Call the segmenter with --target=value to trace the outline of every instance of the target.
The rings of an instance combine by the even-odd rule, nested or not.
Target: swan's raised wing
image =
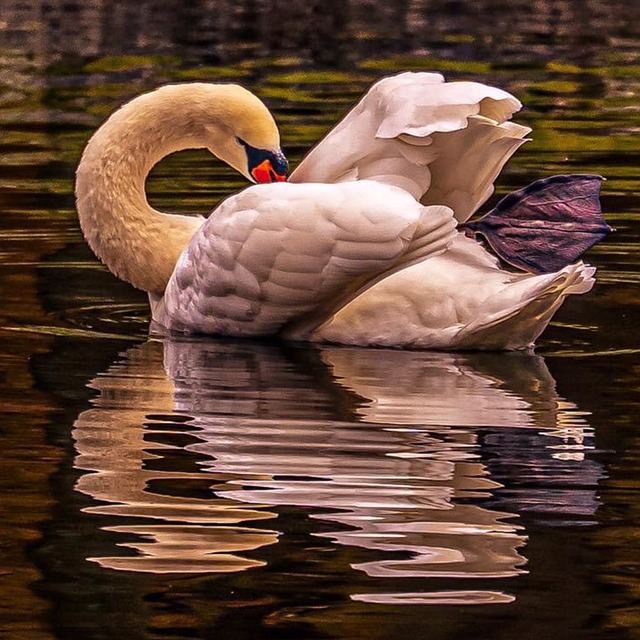
[[[254,186],[225,201],[194,236],[178,263],[161,302],[154,306],[154,320],[169,330],[232,335],[264,335],[276,333],[289,323],[303,321],[312,325],[326,321],[337,308],[388,274],[445,250],[453,238],[455,223],[450,209],[442,206],[424,207],[403,190],[376,182],[359,181],[335,185],[278,183]]]
[[[305,158],[291,176],[290,182],[320,182],[333,183],[353,180],[370,179],[402,187],[424,204],[442,204],[452,208],[458,221],[465,222],[493,192],[493,182],[509,158],[523,142],[530,129],[510,122],[509,118],[522,107],[520,102],[505,91],[472,82],[446,82],[440,74],[407,72],[378,81],[347,115]]]

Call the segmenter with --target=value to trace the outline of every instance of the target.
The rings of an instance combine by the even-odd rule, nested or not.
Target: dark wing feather
[[[494,209],[482,218],[462,225],[468,236],[481,235],[501,259],[515,267],[533,273],[549,273],[557,271],[579,259],[587,250],[611,232],[602,215],[599,196],[602,177],[594,175],[560,175],[539,180],[503,198]]]

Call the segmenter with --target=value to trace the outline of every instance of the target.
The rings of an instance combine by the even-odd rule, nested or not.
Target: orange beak
[[[266,158],[262,163],[256,166],[251,170],[251,174],[257,183],[283,182],[287,180],[286,174],[280,174],[276,172],[270,160]]]

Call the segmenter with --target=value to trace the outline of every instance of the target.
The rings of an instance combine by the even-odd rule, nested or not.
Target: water
[[[639,638],[639,374],[640,275],[639,154],[640,35],[636,2],[479,2],[325,3],[200,2],[173,7],[152,0],[136,3],[0,2],[0,286],[1,491],[4,508],[0,526],[0,636],[10,638],[464,638]],[[407,68],[443,71],[447,77],[480,80],[513,91],[527,106],[516,119],[534,129],[534,139],[519,151],[498,180],[497,196],[553,173],[588,172],[606,176],[602,199],[607,219],[618,231],[588,255],[600,274],[594,292],[567,302],[532,354],[434,354],[226,340],[148,340],[145,297],[109,276],[82,241],[73,207],[73,173],[83,146],[94,129],[122,101],[166,81],[240,81],[259,94],[275,113],[293,166],[377,76]],[[189,152],[163,160],[147,183],[152,203],[163,210],[207,214],[221,198],[244,186],[244,180],[203,153]]]

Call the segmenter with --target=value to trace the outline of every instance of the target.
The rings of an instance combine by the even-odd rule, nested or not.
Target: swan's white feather
[[[401,346],[409,348],[462,349],[520,349],[530,347],[546,326],[567,295],[588,292],[593,285],[594,269],[581,263],[571,265],[553,274],[537,275],[508,271],[500,267],[498,260],[488,253],[475,241],[459,234],[445,253],[407,268],[380,282],[347,305],[328,322],[309,333],[291,332],[291,338],[373,346]]]
[[[278,183],[251,187],[224,202],[195,235],[180,259],[166,289],[163,303],[154,308],[154,320],[170,330],[239,335],[272,335],[291,321],[305,321],[306,326],[315,326],[327,320],[333,310],[387,275],[416,261],[426,259],[445,250],[456,233],[451,209],[440,206],[424,207],[403,190],[375,182],[360,181],[335,185]]]
[[[476,83],[462,82],[446,83],[439,74],[405,73],[379,81],[331,132],[311,151],[292,175],[291,181],[340,181],[367,178],[403,187],[424,204],[443,204],[451,207],[458,222],[468,220],[494,191],[493,182],[513,153],[525,142],[530,129],[507,120],[521,107],[519,101],[504,91]],[[289,329],[288,337],[350,344],[447,349],[519,349],[531,346],[568,294],[587,292],[593,286],[595,269],[578,262],[554,274],[539,276],[505,270],[481,245],[460,233],[450,248],[440,256],[414,265],[376,284],[331,317],[329,321],[313,329],[303,325]]]
[[[467,220],[493,192],[493,182],[508,159],[523,142],[530,129],[508,121],[512,114],[521,108],[520,102],[507,92],[474,82],[446,82],[440,74],[407,72],[379,80],[345,117],[306,157],[290,177],[290,181],[331,183],[360,179],[372,179],[396,185],[408,191],[424,204],[441,204],[451,207],[460,222]]]
[[[77,174],[78,209],[84,233],[95,251],[115,273],[149,292],[154,320],[165,330],[248,336],[279,333],[287,337],[350,344],[424,348],[526,348],[533,343],[568,294],[587,292],[593,284],[594,269],[579,262],[543,276],[505,270],[481,245],[454,230],[455,220],[466,221],[493,192],[493,182],[506,162],[525,139],[530,130],[508,120],[521,106],[517,99],[502,90],[471,82],[446,83],[440,74],[404,73],[378,81],[344,119],[308,154],[286,183],[253,186],[223,202],[204,224],[183,220],[178,233],[168,217],[150,208],[144,196],[144,176],[160,156],[186,147],[205,147],[247,175],[247,159],[237,139],[251,137],[253,147],[277,150],[278,132],[265,106],[243,89],[229,85],[175,85],[138,98],[112,116],[88,144]]]

